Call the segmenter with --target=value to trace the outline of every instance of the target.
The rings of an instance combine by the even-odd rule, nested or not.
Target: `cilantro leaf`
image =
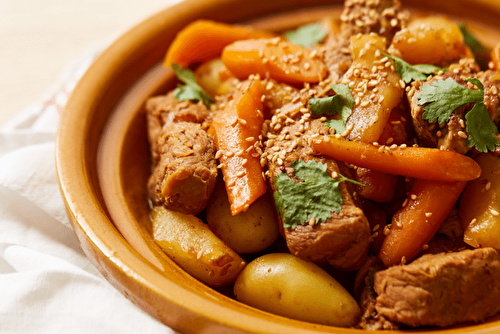
[[[332,216],[332,211],[338,213],[341,209],[343,202],[342,196],[338,187],[339,183],[345,181],[356,182],[342,176],[334,179],[327,173],[327,165],[316,161],[310,161],[306,163],[301,160],[292,162],[293,175],[302,182],[293,181],[286,173],[281,173],[275,177],[275,185],[277,190],[274,194],[274,197],[278,211],[282,215],[285,228],[289,227],[294,228],[299,224],[306,225],[314,216],[316,224],[324,222]]]
[[[327,32],[320,23],[313,23],[311,24],[304,25],[295,30],[288,31],[284,34],[290,42],[294,43],[301,46],[308,47],[320,42],[325,38]]]
[[[456,23],[462,33],[464,39],[464,43],[469,47],[473,54],[476,61],[483,70],[487,69],[488,67],[489,52],[477,38],[467,29],[467,25],[464,23]]]
[[[467,88],[457,83],[454,79],[449,78],[445,80],[439,79],[427,85],[420,86],[421,92],[416,95],[418,101],[418,105],[426,105],[423,107],[424,111],[422,118],[432,123],[437,120],[440,123],[447,122],[454,110],[467,103],[482,102],[484,97],[484,93],[483,90],[476,90]]]
[[[490,119],[487,108],[483,102],[480,102],[475,104],[473,108],[465,115],[466,123],[466,130],[469,134],[467,141],[469,147],[474,147],[479,151],[485,153],[489,151],[494,151],[496,146],[499,145],[499,140],[493,135],[498,135],[498,130],[494,123]]]
[[[189,100],[198,101],[202,101],[204,105],[208,108],[213,101],[207,93],[197,84],[195,74],[189,69],[182,69],[178,64],[174,63],[172,67],[178,79],[186,85],[179,85],[174,92],[174,96],[180,101]]]
[[[402,59],[397,57],[386,54],[382,54],[385,56],[395,62],[396,71],[401,78],[405,83],[409,83],[412,81],[420,80],[422,81],[427,79],[428,75],[445,69],[443,69],[433,65],[425,64],[410,65]]]
[[[473,83],[480,90],[470,89],[459,84],[449,77],[446,81],[440,79],[429,84],[419,87],[423,91],[417,94],[418,104],[421,105],[428,104],[424,106],[424,112],[422,117],[430,122],[437,120],[441,123],[447,122],[455,109],[467,103],[474,103],[474,107],[465,114],[466,126],[466,130],[468,134],[467,143],[469,147],[475,147],[479,151],[485,153],[493,150],[500,144],[495,135],[498,135],[498,130],[496,126],[490,118],[486,105],[484,103],[484,88],[481,82],[475,78],[466,79],[465,81]]]
[[[348,117],[352,114],[352,110],[355,102],[351,92],[347,85],[340,84],[332,85],[331,86],[336,95],[320,98],[311,97],[308,102],[309,109],[313,114],[317,116],[338,114],[340,119],[332,119],[324,122],[325,125],[331,128],[335,128],[337,133],[341,133],[345,131]]]

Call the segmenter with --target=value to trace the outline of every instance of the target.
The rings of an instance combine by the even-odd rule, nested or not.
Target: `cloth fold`
[[[144,312],[111,286],[85,256],[70,225],[59,190],[55,167],[55,137],[60,113],[76,83],[99,52],[95,50],[69,66],[48,98],[42,102],[29,107],[0,128],[0,333],[30,334],[35,333],[65,334],[70,333],[156,333],[174,334],[175,332]]]

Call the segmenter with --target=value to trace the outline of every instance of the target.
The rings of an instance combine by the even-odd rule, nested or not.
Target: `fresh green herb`
[[[328,97],[320,98],[311,97],[308,102],[309,109],[314,115],[318,116],[338,114],[340,119],[333,119],[325,121],[324,124],[330,128],[335,128],[337,133],[341,133],[345,131],[348,117],[352,114],[352,110],[354,106],[354,99],[348,85],[338,84],[330,86],[336,94]]]
[[[174,63],[172,67],[178,79],[186,85],[179,85],[174,92],[174,96],[180,101],[189,100],[198,101],[202,101],[204,105],[208,108],[213,101],[207,93],[197,84],[195,76],[193,72],[189,69],[182,69],[178,64]]]
[[[313,23],[311,24],[304,25],[295,30],[285,32],[285,35],[290,42],[306,47],[309,47],[313,45],[322,41],[326,37],[327,32],[320,23]]]
[[[446,71],[446,70],[433,65],[425,64],[410,65],[402,59],[397,57],[386,54],[382,54],[392,60],[393,60],[396,66],[396,71],[401,78],[405,83],[409,83],[415,80],[426,80],[430,74],[437,72],[441,70]]]
[[[465,116],[466,122],[466,131],[470,134],[467,139],[468,146],[471,147],[475,146],[478,151],[485,153],[489,151],[494,151],[496,146],[499,145],[498,139],[494,136],[498,134],[498,130],[494,123],[490,119],[487,108],[483,102],[477,102],[474,106]]]
[[[293,162],[291,166],[294,170],[293,174],[298,181],[292,179],[285,173],[280,173],[275,179],[276,191],[274,195],[276,206],[283,218],[285,228],[289,227],[294,228],[298,226],[298,224],[305,225],[314,218],[316,224],[324,222],[332,216],[332,211],[338,213],[341,209],[341,205],[343,201],[339,188],[339,183],[345,181],[356,182],[342,176],[341,175],[337,178],[332,178],[327,171],[327,165],[314,161],[305,162],[301,160]]]
[[[440,124],[448,121],[453,111],[462,106],[469,103],[474,103],[473,108],[465,114],[466,124],[466,130],[469,134],[467,141],[469,147],[475,146],[477,150],[484,153],[494,150],[499,143],[495,135],[498,135],[498,129],[489,117],[487,109],[484,103],[484,87],[478,79],[469,79],[465,81],[473,83],[478,89],[470,89],[459,84],[451,78],[444,80],[440,79],[419,87],[422,91],[416,95],[419,105],[424,105],[422,117],[429,122],[433,122],[437,120]]]
[[[457,25],[461,31],[464,38],[464,42],[470,49],[474,55],[476,61],[483,70],[485,70],[488,68],[489,52],[475,36],[467,29],[467,25],[464,23],[457,23]]]

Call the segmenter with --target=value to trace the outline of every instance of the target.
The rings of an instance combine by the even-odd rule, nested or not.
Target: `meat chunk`
[[[481,72],[479,66],[473,59],[464,58],[457,64],[451,65],[448,71],[424,81],[416,81],[412,83],[412,88],[407,91],[415,132],[419,141],[422,146],[431,147],[436,147],[445,150],[452,150],[464,154],[471,150],[467,143],[467,139],[465,114],[472,108],[473,104],[466,104],[453,111],[448,122],[440,124],[436,122],[430,123],[422,117],[424,111],[422,106],[418,105],[418,101],[416,96],[421,90],[422,85],[427,85],[439,79],[445,80],[449,78],[454,80],[458,83],[469,88],[475,87],[474,85],[463,80],[470,78],[476,78],[480,80],[484,87],[484,102],[488,110],[489,115],[493,122],[498,126],[500,119],[499,83],[495,79],[498,73],[490,70],[485,72]]]
[[[327,33],[324,43],[318,50],[329,70],[328,78],[334,83],[338,82],[349,68],[352,62],[352,57],[349,47],[351,37],[358,34],[363,34],[376,33],[385,38],[389,45],[395,33],[405,26],[409,17],[408,12],[401,9],[401,3],[397,0],[382,0],[378,1],[364,0],[345,0],[340,24],[331,20],[324,20],[323,26]]]
[[[357,269],[366,261],[370,240],[370,234],[368,221],[359,206],[358,200],[354,193],[354,188],[351,183],[342,182],[339,186],[343,201],[339,214],[332,212],[332,217],[323,222],[313,225],[299,225],[295,228],[283,228],[283,222],[280,218],[280,227],[289,249],[292,254],[307,260],[318,263],[329,263],[335,268],[343,270],[352,270]],[[326,164],[329,171],[335,172],[350,177],[348,168],[342,163],[338,163],[332,159],[314,155],[310,147],[302,135],[304,131],[304,125],[309,128],[305,133],[314,134],[323,134],[328,133],[328,129],[318,120],[303,122],[295,122],[289,125],[279,126],[275,122],[270,125],[272,129],[281,129],[279,135],[271,135],[267,143],[266,155],[268,160],[268,179],[272,190],[277,191],[274,182],[275,176],[285,170],[290,176],[292,172],[291,164],[295,161],[303,160],[305,162],[312,160]],[[274,119],[278,122],[284,119],[278,114]]]
[[[354,294],[359,303],[363,313],[359,323],[354,327],[366,330],[395,330],[400,329],[398,325],[390,321],[383,316],[379,315],[375,309],[376,303],[376,294],[373,288],[374,274],[378,271],[384,269],[384,265],[380,259],[374,256],[370,256],[361,269],[357,273],[355,280],[354,290]]]
[[[201,102],[195,103],[188,101],[181,101],[174,97],[174,90],[167,94],[153,97],[147,100],[145,105],[146,111],[148,134],[153,161],[153,165],[156,165],[160,157],[158,141],[162,133],[162,128],[167,124],[178,122],[189,122],[202,124],[209,119],[210,112]]]
[[[215,157],[215,146],[211,137],[202,129],[200,124],[187,122],[170,123],[163,127],[162,132],[157,142],[160,158],[149,180],[148,186],[150,197],[156,205],[163,204],[167,207],[180,212],[196,214],[204,209],[215,186],[217,174],[217,167]]]
[[[374,289],[377,294],[375,309],[381,315],[393,322],[415,327],[420,326],[446,326],[466,322],[481,322],[500,311],[500,252],[492,248],[473,249],[454,253],[442,253],[434,255],[425,255],[408,265],[396,266],[374,273]]]
[[[342,24],[342,30],[347,32],[350,35],[375,33],[385,38],[389,44],[395,33],[405,26],[409,16],[408,12],[401,9],[401,2],[398,0],[346,0],[344,3],[344,9],[341,16]]]

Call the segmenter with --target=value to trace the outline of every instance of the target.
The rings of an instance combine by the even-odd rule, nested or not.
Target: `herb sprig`
[[[313,23],[304,25],[300,27],[295,30],[288,31],[284,33],[289,41],[298,45],[306,47],[310,47],[317,43],[321,42],[326,36],[327,32],[318,21],[317,23]]]
[[[473,54],[476,61],[481,69],[485,70],[488,68],[489,50],[469,31],[465,23],[457,23],[457,27],[458,26],[464,38],[464,43],[469,47]]]
[[[187,100],[198,101],[202,101],[204,105],[208,108],[214,102],[208,94],[197,83],[196,78],[193,72],[189,69],[182,69],[177,63],[172,64],[172,68],[178,79],[186,85],[178,85],[174,92],[174,96],[181,101]]]
[[[332,96],[321,98],[311,97],[308,102],[308,106],[310,110],[314,115],[318,116],[338,114],[340,119],[333,119],[325,121],[324,124],[330,128],[335,128],[337,134],[345,131],[347,120],[352,113],[352,111],[355,102],[349,87],[346,85],[341,84],[331,85],[332,90],[337,94]]]
[[[386,57],[394,61],[396,67],[396,71],[403,81],[408,84],[413,81],[422,80],[422,81],[427,79],[429,75],[441,71],[445,71],[447,70],[433,65],[427,64],[423,64],[411,65],[402,59],[397,57],[386,54],[382,54]]]
[[[442,123],[449,121],[450,117],[454,110],[466,104],[474,103],[472,109],[467,112],[465,116],[466,122],[466,130],[468,134],[467,143],[469,147],[474,147],[480,152],[485,153],[489,151],[493,151],[499,144],[498,140],[495,135],[498,135],[498,129],[489,117],[488,111],[484,102],[484,88],[482,84],[478,79],[473,78],[465,80],[475,85],[479,89],[470,89],[459,84],[454,80],[450,78],[445,80],[439,79],[428,84],[420,87],[421,91],[416,96],[419,105],[423,106],[424,111],[421,117],[431,123],[435,121]]]
[[[299,182],[293,180],[287,173],[281,173],[275,177],[275,185],[277,190],[274,194],[277,209],[283,218],[285,228],[296,228],[299,224],[306,225],[314,218],[314,224],[324,222],[332,216],[332,211],[337,213],[340,212],[343,201],[339,188],[340,182],[347,181],[359,183],[340,175],[336,178],[332,178],[327,171],[327,165],[319,162],[313,161],[305,162],[300,160],[293,162],[291,166],[294,170],[293,174]]]

